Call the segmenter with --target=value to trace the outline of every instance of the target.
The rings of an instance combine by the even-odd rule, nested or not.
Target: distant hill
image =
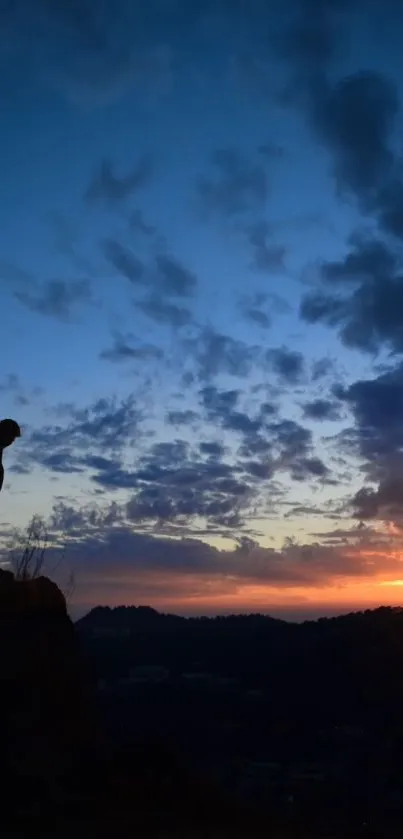
[[[345,631],[360,626],[379,624],[386,621],[398,624],[403,621],[403,608],[386,606],[343,614],[339,616],[323,617],[313,620],[307,620],[301,623],[283,620],[259,613],[220,615],[212,617],[184,617],[169,613],[162,613],[149,606],[122,606],[117,607],[97,606],[75,622],[76,629],[84,633],[103,628],[115,629],[145,626],[167,626],[197,627],[221,629],[232,629],[236,626],[246,632],[250,629],[257,628],[284,631],[292,630],[295,634],[331,632]]]
[[[295,632],[298,625],[260,614],[253,614],[210,617],[185,617],[167,613],[161,613],[150,607],[144,606],[130,606],[108,607],[96,607],[75,623],[76,629],[81,636],[96,638],[126,638],[131,635],[141,633],[149,638],[159,636],[169,637],[179,642],[179,638],[199,639],[239,635],[245,639],[252,637]]]
[[[305,690],[308,677],[311,687],[328,679],[338,693],[347,685],[361,679],[361,686],[374,679],[374,674],[385,674],[389,667],[391,679],[403,672],[403,609],[386,607],[296,624],[257,614],[207,618],[187,618],[161,613],[147,607],[98,607],[76,623],[78,635],[102,668],[97,672],[126,672],[133,665],[163,665],[174,673],[196,669],[233,677],[253,686],[263,686],[276,680],[280,685],[301,680]]]
[[[149,621],[165,617],[165,615],[148,606],[120,606],[116,607],[102,606],[97,606],[81,618],[75,622],[76,628],[85,628],[103,625],[116,625],[128,622],[139,621]],[[178,620],[186,620],[183,618],[177,617]]]
[[[195,789],[206,784],[194,779],[209,778],[230,800],[236,826],[241,815],[233,809],[238,799],[246,809],[247,835],[252,837],[251,818],[275,825],[277,817],[297,827],[279,835],[325,835],[328,825],[342,823],[341,835],[360,835],[362,825],[369,821],[384,825],[388,797],[401,796],[403,737],[403,609],[387,607],[297,624],[258,614],[210,618],[188,618],[160,613],[147,607],[98,607],[75,624],[83,653],[96,680],[99,706],[109,740],[121,744],[137,767],[130,797],[141,782],[136,779],[150,776],[150,800],[154,803],[156,785],[164,790],[165,801],[176,801],[176,812],[182,813],[184,800],[192,800],[183,778],[192,777]],[[218,809],[215,804],[193,802],[190,819],[198,823],[200,813]],[[174,757],[181,769],[180,780],[165,788],[165,777],[170,778]],[[307,824],[321,825],[321,833],[300,829]],[[142,786],[136,811],[147,796]],[[370,835],[397,835],[383,829]],[[403,800],[397,814],[401,831]],[[158,807],[147,804],[147,815]],[[157,805],[165,813],[165,805]]]

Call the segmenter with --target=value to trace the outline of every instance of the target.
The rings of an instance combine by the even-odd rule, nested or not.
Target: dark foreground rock
[[[62,785],[92,750],[95,740],[93,708],[81,662],[74,627],[67,613],[65,598],[56,584],[45,577],[21,581],[16,580],[11,572],[0,570],[0,680],[1,702],[0,735],[2,785],[4,792],[3,817],[23,810],[30,798],[39,800],[39,793],[51,797],[56,787]]]

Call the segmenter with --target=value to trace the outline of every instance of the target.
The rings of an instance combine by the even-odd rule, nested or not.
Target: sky
[[[2,562],[7,561],[10,539],[37,514],[45,519],[55,559],[62,554],[75,576],[74,610],[79,615],[96,605],[145,604],[184,615],[259,611],[295,620],[403,602],[403,167],[402,66],[403,8],[398,0],[285,0],[280,9],[264,0],[150,0],[146,5],[125,0],[18,0],[0,3],[0,302],[3,318],[0,375],[0,415],[18,420],[23,436],[4,452],[5,482],[0,499]]]

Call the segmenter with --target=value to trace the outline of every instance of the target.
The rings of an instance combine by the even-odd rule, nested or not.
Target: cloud
[[[324,535],[326,544],[315,542],[298,544],[290,540],[278,549],[259,547],[253,538],[241,538],[232,550],[219,550],[196,537],[169,538],[135,530],[119,505],[106,505],[104,509],[91,506],[79,509],[74,505],[62,501],[55,505],[50,521],[53,534],[67,543],[70,566],[76,570],[79,581],[78,600],[93,606],[106,601],[115,605],[136,603],[201,602],[243,592],[247,601],[249,587],[262,587],[262,602],[268,602],[273,593],[285,595],[286,589],[336,586],[340,589],[355,582],[399,579],[400,558],[389,550],[384,538],[367,527],[346,528]]]
[[[130,333],[123,335],[118,333],[114,335],[114,343],[112,348],[104,350],[100,353],[100,358],[114,362],[136,361],[141,360],[141,361],[160,360],[164,357],[162,349],[152,344],[141,344],[133,347],[133,342],[137,339]]]
[[[351,409],[355,420],[355,434],[350,438],[358,444],[361,455],[374,463],[380,456],[396,457],[403,447],[403,426],[401,420],[403,408],[403,364],[399,363],[391,370],[375,378],[358,380],[342,391],[340,396]]]
[[[12,400],[17,407],[25,407],[37,401],[43,394],[42,388],[38,387],[27,387],[22,384],[18,375],[14,374],[7,374],[3,382],[0,382],[0,393],[6,394],[10,404]]]
[[[338,284],[350,288],[361,283],[376,281],[382,282],[385,277],[395,273],[398,265],[398,258],[387,246],[384,242],[376,239],[365,239],[353,234],[350,238],[352,248],[342,260],[322,263],[320,273],[322,281],[331,287]]]
[[[348,32],[346,24],[352,23],[345,11],[351,11],[355,1],[348,4],[342,0],[329,0],[325,3],[318,3],[313,0],[297,0],[291,6],[285,29],[279,38],[276,32],[276,41],[272,40],[273,46],[281,58],[285,59],[288,79],[285,88],[281,91],[280,101],[288,103],[302,102],[305,108],[309,109],[327,88],[329,72],[334,68],[335,60],[341,56],[344,43],[348,41]]]
[[[270,327],[272,322],[271,314],[264,310],[263,307],[268,301],[268,295],[261,292],[256,292],[255,294],[242,296],[239,302],[240,309],[244,317],[262,328],[266,329]]]
[[[261,358],[261,348],[255,345],[249,345],[240,340],[219,332],[210,326],[205,326],[200,331],[197,337],[184,341],[184,348],[196,365],[197,375],[200,381],[207,381],[219,374],[223,373],[242,378],[248,375]]]
[[[181,264],[179,260],[169,255],[160,254],[156,256],[156,284],[162,293],[172,296],[181,297],[186,297],[192,295],[197,285],[197,279],[194,273]]]
[[[330,374],[334,372],[334,361],[327,357],[322,358],[312,363],[312,370],[311,372],[312,382],[316,382],[324,378]]]
[[[140,7],[124,0],[118,0],[112,5],[108,2],[100,2],[95,5],[89,0],[60,0],[56,6],[49,0],[16,0],[10,12],[2,21],[2,47],[7,49],[9,61],[20,67],[23,60],[31,75],[36,75],[77,103],[104,104],[134,86],[145,92],[161,92],[168,87],[172,76],[170,47],[161,42],[161,30],[155,24],[163,8],[157,0],[155,15],[150,15]]]
[[[361,474],[371,486],[366,485],[356,492],[351,501],[351,508],[359,519],[375,518],[394,521],[402,521],[401,492],[403,485],[403,436],[401,420],[403,405],[403,365],[399,363],[391,369],[374,378],[358,380],[349,386],[340,390],[339,397],[352,412],[354,423],[339,434],[339,448],[361,460]]]
[[[205,459],[191,450],[190,446],[181,439],[167,443],[156,443],[140,460],[139,467],[133,475],[133,485],[138,489],[127,505],[127,514],[129,519],[139,524],[144,523],[154,526],[162,526],[166,523],[189,527],[195,525],[195,520],[200,519],[219,528],[242,528],[251,500],[252,489],[230,464],[223,461],[218,457]]]
[[[360,210],[374,215],[383,231],[401,240],[403,234],[403,186],[399,156],[392,148],[392,137],[399,106],[397,87],[388,77],[373,69],[361,69],[333,82],[336,57],[342,57],[351,27],[351,4],[334,2],[324,4],[312,14],[311,2],[300,2],[299,12],[288,30],[281,49],[292,71],[292,80],[285,98],[294,103],[299,102],[316,137],[331,155],[333,175],[339,192],[357,200]],[[372,7],[364,11],[372,16]],[[359,14],[365,14],[362,6]]]
[[[305,418],[321,421],[335,421],[340,419],[340,405],[333,401],[320,398],[307,402],[303,406],[303,414]]]
[[[119,242],[115,239],[111,238],[106,238],[101,243],[101,248],[106,259],[116,270],[120,274],[127,279],[133,284],[146,283],[145,268],[141,261],[130,249]]]
[[[240,391],[235,389],[229,390],[219,390],[216,386],[210,385],[201,389],[200,393],[202,404],[210,415],[219,416],[235,409],[240,399]]]
[[[125,400],[101,399],[82,409],[68,403],[58,407],[59,424],[51,424],[27,433],[18,452],[14,471],[27,471],[38,465],[54,475],[85,474],[102,495],[119,490],[128,494],[125,516],[141,531],[170,534],[204,533],[229,535],[252,532],[251,523],[269,510],[273,516],[279,499],[285,491],[273,478],[286,475],[296,482],[331,482],[329,469],[313,450],[312,432],[293,421],[279,418],[272,403],[263,402],[251,413],[244,409],[245,395],[240,388],[223,389],[209,383],[203,386],[198,393],[202,412],[188,410],[167,412],[168,426],[198,428],[190,443],[184,437],[155,443],[151,432],[146,431],[144,402],[133,394]],[[215,437],[223,430],[226,434],[225,445]],[[117,341],[117,356],[122,348]],[[124,343],[124,357],[128,347]]]
[[[305,458],[309,455],[312,444],[312,434],[309,430],[292,420],[287,419],[283,419],[269,424],[269,429],[273,445],[275,445],[279,451],[279,462],[283,468],[287,465],[291,465],[293,460],[297,461],[301,457]]]
[[[200,178],[197,187],[197,191],[200,204],[204,211],[208,213],[231,219],[249,212],[264,209],[269,193],[269,186],[265,162],[260,159],[252,160],[233,148],[215,150],[211,161],[215,174],[211,177]]]
[[[352,504],[356,517],[362,520],[374,519],[377,518],[386,521],[397,522],[403,526],[403,476],[396,478],[389,478],[381,481],[377,489],[362,488],[355,494]]]
[[[389,147],[389,138],[398,109],[398,97],[394,85],[381,75],[374,71],[361,71],[343,79],[325,93],[322,99],[318,100],[312,114],[313,123],[318,135],[332,154],[334,163],[334,175],[339,188],[343,191],[347,190],[357,197],[363,207],[368,207],[373,198],[374,192],[381,186],[393,163],[393,156]]]
[[[200,444],[199,448],[202,455],[207,455],[213,458],[221,458],[225,455],[226,451],[225,447],[223,444],[216,441],[205,441]]]
[[[392,138],[399,107],[398,93],[395,83],[375,71],[363,71],[344,79],[329,94],[322,106],[318,108],[313,121],[314,126],[333,157],[335,178],[340,189],[348,192],[357,198],[360,209],[373,214],[383,232],[401,241],[403,237],[403,184],[400,157],[393,149]]]
[[[228,447],[213,438],[192,445],[183,439],[147,444],[142,428],[143,416],[134,397],[117,404],[116,400],[100,400],[82,411],[65,405],[68,422],[62,426],[50,426],[31,432],[17,460],[17,468],[38,464],[55,474],[87,473],[95,484],[105,492],[119,489],[133,492],[127,507],[127,517],[141,529],[169,533],[182,530],[197,533],[202,527],[218,533],[248,531],[250,518],[266,506],[270,497],[272,510],[280,488],[266,483],[278,472],[286,472],[296,481],[322,480],[328,477],[328,469],[312,452],[312,435],[308,430],[289,420],[273,420],[273,414],[261,409],[252,417],[239,407],[241,392],[207,387],[200,391],[206,421],[215,429],[222,428],[229,432]],[[168,417],[171,426],[200,422],[196,413],[189,411]],[[135,459],[127,457],[130,446],[135,448]],[[235,441],[241,437],[237,458]]]
[[[257,291],[252,293],[242,294],[238,302],[240,310],[245,318],[265,329],[270,327],[272,323],[273,314],[283,314],[291,311],[291,305],[278,294],[264,291]]]
[[[17,468],[30,468],[36,464],[56,473],[84,472],[89,464],[87,458],[91,455],[116,458],[126,447],[139,442],[142,438],[141,424],[143,420],[143,411],[134,393],[119,402],[115,397],[99,399],[85,408],[65,405],[62,412],[67,418],[67,425],[49,425],[33,430],[22,438],[22,444],[19,448],[16,460]]]
[[[88,303],[92,301],[91,291],[89,282],[85,280],[81,280],[68,282],[63,280],[50,280],[43,283],[36,293],[25,291],[16,291],[15,296],[22,305],[34,312],[66,322],[70,322],[74,317],[77,306],[83,303]]]
[[[4,383],[0,383],[0,392],[10,392],[19,390],[20,384],[18,375],[14,374],[8,374],[5,379]]]
[[[139,232],[148,237],[155,235],[157,231],[155,227],[147,223],[144,218],[141,210],[137,209],[131,211],[128,221],[129,229],[134,232]]]
[[[293,481],[309,481],[319,479],[331,482],[330,471],[320,458],[314,455],[312,432],[294,421],[287,419],[271,419],[264,417],[264,413],[260,412],[254,423],[246,424],[243,429],[243,439],[238,451],[239,456],[246,459],[244,466],[247,471],[259,478],[266,479],[276,474],[287,473]]]
[[[199,393],[208,420],[219,424],[226,430],[241,434],[254,434],[259,431],[263,426],[263,420],[261,416],[251,417],[246,412],[239,410],[238,405],[241,395],[239,390],[231,390],[221,391],[215,386],[210,385],[201,389]]]
[[[351,248],[344,259],[337,262],[323,263],[320,269],[321,288],[308,294],[302,299],[300,313],[304,320],[313,323],[322,321],[330,326],[338,328],[340,336],[344,344],[367,352],[375,352],[385,346],[395,352],[403,352],[403,335],[401,327],[403,312],[403,266],[398,256],[383,242],[375,239],[353,236],[351,240]]]
[[[164,300],[162,296],[157,293],[155,293],[145,299],[136,301],[135,304],[147,317],[159,324],[167,324],[177,329],[186,326],[192,322],[192,312],[186,307],[178,305],[169,301]]]
[[[166,420],[171,426],[178,427],[186,425],[190,425],[190,426],[199,420],[199,416],[195,411],[188,409],[182,411],[178,410],[173,410],[169,411],[166,415]]]
[[[268,363],[281,380],[290,384],[297,384],[303,378],[304,372],[304,358],[301,352],[280,348],[267,350],[265,356]]]
[[[153,165],[149,156],[144,156],[138,163],[133,170],[126,175],[119,177],[114,173],[112,160],[106,158],[102,160],[100,165],[94,173],[84,196],[86,202],[90,204],[105,204],[111,208],[121,205],[135,192],[148,184],[153,174]]]
[[[101,248],[106,259],[120,275],[128,279],[131,284],[138,287],[145,286],[149,291],[149,295],[144,299],[134,299],[134,305],[139,308],[151,319],[159,323],[168,323],[175,327],[180,327],[189,323],[193,318],[188,308],[176,302],[172,302],[171,298],[188,298],[193,295],[197,287],[197,277],[176,258],[168,254],[160,253],[150,262],[144,263],[135,255],[130,247],[113,238],[104,238],[101,243]]]
[[[90,504],[84,505],[78,508],[71,504],[67,503],[63,500],[59,500],[54,503],[49,519],[49,523],[52,528],[59,532],[70,535],[78,535],[84,532],[91,533],[106,527],[110,528],[122,521],[123,517],[122,510],[117,503],[113,501],[105,505],[101,508]]]
[[[401,241],[403,240],[403,181],[397,177],[391,178],[385,185],[380,188],[376,198],[376,207],[379,224],[382,230],[386,233],[394,236]]]
[[[332,172],[338,195],[355,201],[359,211],[372,218],[372,234],[365,236],[351,236],[349,244],[349,251],[344,260],[321,265],[320,288],[304,296],[301,308],[302,318],[311,323],[322,322],[338,330],[344,345],[375,353],[384,346],[400,353],[402,346],[399,324],[401,319],[403,293],[401,257],[396,261],[396,246],[403,237],[403,184],[399,151],[395,149],[394,135],[399,108],[399,99],[396,84],[376,69],[359,69],[335,81],[335,59],[342,56],[348,30],[355,26],[347,4],[327,3],[313,15],[309,2],[300,2],[299,12],[288,29],[283,52],[295,77],[290,102],[301,108],[315,137],[330,156]],[[382,234],[387,234],[387,245],[382,239]],[[373,15],[373,6],[367,13]]]
[[[224,449],[216,444],[200,446],[198,453],[182,440],[151,444],[145,452],[137,445],[142,439],[140,424],[141,417],[133,397],[119,404],[114,400],[100,400],[85,410],[69,409],[70,422],[63,426],[50,426],[31,432],[17,462],[17,469],[38,464],[56,474],[89,473],[96,484],[104,490],[124,489],[132,491],[132,496],[127,503],[127,517],[141,528],[197,528],[197,521],[202,520],[219,530],[242,528],[254,489],[236,467],[222,460]],[[137,444],[135,468],[127,469],[122,458],[125,449],[133,443]]]
[[[305,481],[312,477],[317,478],[326,478],[329,474],[329,470],[320,457],[310,457],[308,458],[302,458],[291,466],[290,473],[293,480],[300,481]]]
[[[258,271],[265,273],[284,272],[285,268],[286,247],[282,246],[270,241],[272,235],[269,224],[265,221],[261,221],[252,225],[246,229],[246,235],[253,252],[251,267]]]

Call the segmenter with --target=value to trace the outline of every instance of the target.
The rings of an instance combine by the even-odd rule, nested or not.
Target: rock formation
[[[70,772],[91,743],[93,735],[91,706],[82,669],[73,625],[67,613],[65,598],[56,584],[44,577],[19,582],[10,571],[0,570],[0,684],[2,699],[1,705],[0,736],[3,767],[9,776],[51,783]]]

